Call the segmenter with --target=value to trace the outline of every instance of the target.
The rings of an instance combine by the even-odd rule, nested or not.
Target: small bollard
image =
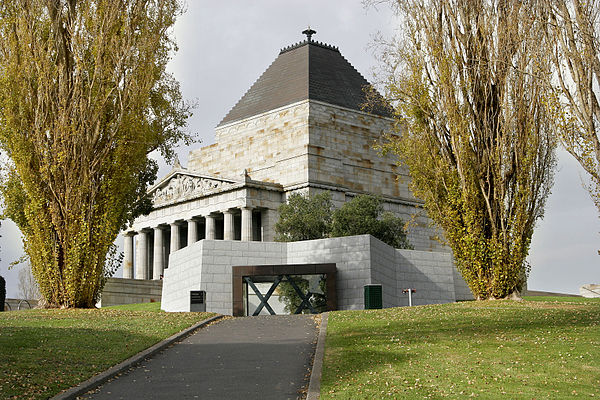
[[[413,289],[409,288],[407,289],[403,289],[403,293],[408,293],[409,299],[409,307],[412,306],[412,293],[416,293],[416,289]]]

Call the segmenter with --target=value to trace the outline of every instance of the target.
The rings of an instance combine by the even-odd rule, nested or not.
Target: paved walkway
[[[103,385],[92,394],[82,398],[89,399],[297,399],[301,388],[306,389],[317,336],[317,329],[311,316],[294,315],[290,316],[264,316],[228,319],[202,329],[187,338],[145,361],[131,371]]]

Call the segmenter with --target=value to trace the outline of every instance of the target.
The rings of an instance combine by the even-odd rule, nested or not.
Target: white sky
[[[300,33],[309,25],[318,32],[313,39],[339,47],[343,56],[370,81],[376,61],[368,47],[377,31],[389,37],[397,30],[391,12],[384,7],[365,10],[359,0],[256,0],[252,1],[226,0],[217,1],[199,0],[188,0],[188,11],[176,22],[175,33],[179,49],[170,66],[170,70],[180,82],[185,98],[197,100],[198,106],[190,121],[190,129],[202,143],[178,149],[181,164],[186,165],[189,149],[214,143],[214,128],[277,56],[280,49],[306,38]],[[580,286],[587,283],[600,283],[600,257],[596,254],[600,247],[599,220],[593,203],[582,186],[583,171],[566,153],[561,152],[555,186],[547,204],[545,220],[539,222],[534,235],[529,260],[532,266],[529,282],[529,289],[577,293]],[[3,221],[0,230],[0,274],[7,279],[7,295],[12,298],[18,295],[17,283],[18,267],[8,270],[8,265],[22,254],[20,233],[11,221]],[[162,163],[159,178],[171,169]],[[122,238],[116,242],[122,246]],[[115,276],[123,274],[119,269]]]

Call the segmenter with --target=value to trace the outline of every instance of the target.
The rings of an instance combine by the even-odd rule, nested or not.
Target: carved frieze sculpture
[[[195,177],[183,175],[178,175],[169,180],[166,186],[156,189],[152,196],[153,204],[156,205],[167,203],[186,198],[200,196],[214,191],[230,184],[230,183],[217,180],[213,180],[199,177]]]

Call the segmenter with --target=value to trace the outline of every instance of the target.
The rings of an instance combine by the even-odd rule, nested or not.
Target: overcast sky
[[[187,12],[179,19],[174,29],[179,49],[170,65],[170,70],[180,82],[184,96],[199,103],[188,127],[201,143],[178,149],[181,162],[185,167],[190,149],[214,143],[214,128],[232,107],[276,58],[280,49],[306,38],[300,33],[309,25],[318,32],[312,39],[338,46],[343,56],[370,81],[376,62],[370,49],[374,34],[379,32],[388,37],[395,33],[397,25],[391,12],[382,6],[377,9],[364,10],[360,0],[256,0],[252,1],[224,0],[219,1],[189,0]],[[539,222],[534,235],[529,260],[532,266],[529,282],[529,289],[576,293],[584,283],[600,283],[600,257],[596,254],[600,246],[600,222],[592,202],[582,186],[583,171],[566,153],[561,152],[553,192],[548,201],[545,218]],[[11,221],[3,221],[0,230],[0,275],[7,277],[7,296],[17,297],[17,268],[7,270],[9,264],[22,254],[21,235]],[[159,179],[171,169],[162,163]],[[115,276],[122,275],[120,269]],[[117,241],[122,246],[122,238]]]

